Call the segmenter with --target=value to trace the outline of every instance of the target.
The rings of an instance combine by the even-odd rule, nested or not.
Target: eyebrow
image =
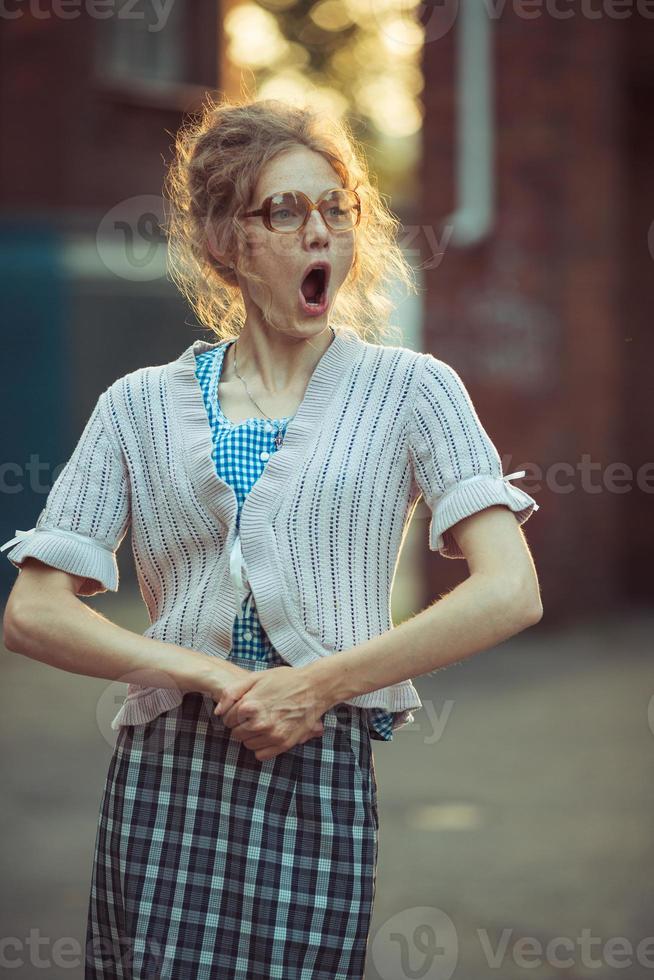
[[[299,192],[298,188],[287,187],[281,191],[277,190],[264,195],[260,204],[256,207],[261,207],[266,198],[276,196],[291,191]],[[327,188],[322,192],[313,201],[317,201],[330,191],[340,189],[346,189],[341,186],[334,185]],[[311,197],[311,194],[306,196]]]

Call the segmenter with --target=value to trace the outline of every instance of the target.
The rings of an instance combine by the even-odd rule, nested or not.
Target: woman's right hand
[[[239,700],[254,684],[256,677],[255,671],[248,670],[231,663],[213,658],[206,666],[202,680],[202,690],[211,696],[214,701],[225,707],[225,711]]]
[[[209,694],[220,709],[220,716],[225,713],[242,698],[261,676],[260,672],[245,669],[227,661],[212,658],[204,667],[203,677],[201,681],[203,693]],[[318,719],[310,734],[303,741],[324,733],[324,727],[322,721]]]

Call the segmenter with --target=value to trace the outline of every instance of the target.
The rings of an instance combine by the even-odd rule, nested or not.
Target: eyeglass
[[[338,232],[352,229],[358,225],[361,217],[361,201],[355,190],[344,188],[337,188],[324,192],[315,203],[301,191],[288,191],[268,196],[263,202],[260,209],[247,212],[242,217],[261,216],[267,230],[283,233],[292,233],[304,228],[313,210],[319,210],[327,226],[332,230]]]

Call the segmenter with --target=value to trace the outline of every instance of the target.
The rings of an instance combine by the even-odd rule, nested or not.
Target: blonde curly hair
[[[402,330],[389,322],[396,304],[386,292],[390,283],[401,284],[410,292],[417,292],[414,272],[395,240],[400,221],[387,207],[369,173],[365,157],[348,123],[332,118],[310,106],[298,107],[278,100],[222,99],[218,103],[209,93],[199,111],[187,118],[175,136],[175,155],[164,177],[164,229],[168,242],[169,275],[192,306],[198,320],[220,340],[240,333],[247,314],[235,270],[216,256],[217,245],[222,256],[229,257],[247,278],[266,284],[246,267],[246,232],[238,217],[248,209],[260,174],[266,163],[283,151],[302,146],[324,155],[346,187],[356,188],[362,203],[361,221],[355,232],[355,259],[332,307],[335,330],[340,323],[351,327],[363,340],[402,339]]]

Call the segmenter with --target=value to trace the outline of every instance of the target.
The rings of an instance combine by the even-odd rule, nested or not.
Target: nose
[[[327,240],[329,237],[329,230],[320,211],[318,206],[314,204],[312,207],[303,230],[305,236],[312,238],[318,237],[322,240]]]

